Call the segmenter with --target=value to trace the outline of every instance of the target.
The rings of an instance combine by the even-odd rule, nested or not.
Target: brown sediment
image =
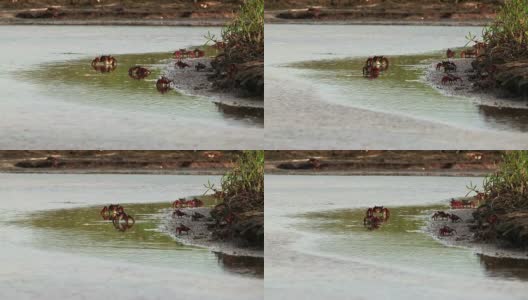
[[[203,207],[199,208],[180,208],[180,210],[189,216],[175,217],[172,214],[172,209],[166,211],[166,222],[163,229],[170,233],[176,240],[184,244],[207,248],[215,252],[219,252],[231,255],[258,257],[263,257],[263,249],[257,245],[251,245],[242,239],[230,239],[222,238],[217,235],[218,224],[211,214],[212,209],[208,207]],[[176,234],[176,228],[182,224],[192,229],[189,234]],[[195,213],[200,213],[206,217],[199,220],[192,220],[191,216]]]
[[[497,164],[500,160],[502,152],[498,151],[277,151],[267,151],[265,169],[267,173],[286,174],[336,174],[340,175],[353,174],[373,174],[380,175],[384,174],[419,175],[450,175],[454,176],[473,175],[481,176],[495,170]]]
[[[425,230],[439,241],[448,246],[459,246],[473,249],[476,252],[487,256],[503,258],[507,258],[528,259],[528,212],[519,212],[514,214],[499,216],[499,221],[495,224],[491,224],[485,221],[479,221],[477,209],[447,209],[446,213],[453,214],[461,218],[461,221],[456,223],[449,220],[443,220],[432,221],[429,216]],[[439,229],[446,225],[456,230],[456,234],[449,236],[440,236]]]
[[[228,3],[221,3],[213,1],[207,2],[207,7],[200,6],[201,3],[193,3],[189,1],[155,1],[151,0],[141,1],[107,1],[103,4],[99,3],[80,3],[83,1],[56,1],[34,0],[32,1],[20,1],[0,4],[0,23],[9,24],[118,24],[166,25],[173,24],[198,25],[212,25],[221,26],[230,20],[234,15],[233,11],[237,8],[240,3],[236,1]]]
[[[132,173],[177,174],[223,174],[234,166],[232,162],[238,151],[0,151],[0,172],[49,173]]]
[[[236,117],[253,117],[264,122],[264,111],[263,94],[258,96],[247,88],[248,83],[237,76],[230,78],[220,69],[220,66],[211,63],[213,59],[204,57],[185,60],[191,67],[182,69],[176,67],[171,61],[164,72],[166,77],[174,82],[173,87],[180,91],[192,95],[212,97],[213,102],[217,104],[219,110],[228,115]],[[205,70],[197,71],[194,67],[200,63],[206,66]],[[258,78],[258,71],[252,70],[248,76],[252,78]],[[264,87],[264,79],[262,73],[262,90]],[[241,84],[236,86],[237,82]],[[240,73],[241,75],[247,73]]]
[[[479,74],[482,74],[484,66],[480,67],[474,59],[468,58],[457,58],[449,60],[457,65],[457,70],[450,72],[450,75],[460,77],[461,81],[445,84],[442,83],[442,78],[447,75],[443,70],[437,70],[436,65],[442,61],[434,61],[426,70],[424,78],[426,83],[444,94],[448,96],[461,96],[470,98],[482,107],[483,112],[489,112],[494,108],[504,108],[515,114],[525,115],[528,106],[527,97],[500,87],[504,85],[499,81],[495,84],[492,78],[481,78]],[[510,78],[509,84],[520,87],[523,78],[505,74],[499,68],[496,74],[497,81],[500,78]]]
[[[319,1],[293,0],[292,1],[266,2],[266,22],[275,23],[318,23],[339,22],[350,23],[411,24],[433,24],[456,25],[464,24],[483,25],[494,19],[497,10],[500,5],[500,1],[491,1],[487,3],[475,2],[463,2],[458,4],[436,1],[409,1],[401,2],[372,0],[367,3],[357,1],[344,4],[334,1]]]

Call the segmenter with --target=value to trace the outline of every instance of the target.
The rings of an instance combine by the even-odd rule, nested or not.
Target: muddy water
[[[383,147],[403,149],[422,149],[432,147],[445,147],[437,141],[428,139],[428,134],[433,134],[448,143],[467,146],[505,147],[497,141],[498,137],[514,142],[526,136],[526,126],[528,122],[525,111],[499,110],[481,106],[473,99],[461,97],[448,97],[424,83],[421,79],[425,69],[435,58],[439,58],[448,47],[463,47],[467,42],[465,36],[470,32],[479,36],[483,28],[477,27],[400,26],[345,26],[267,25],[266,30],[266,55],[267,105],[266,134],[270,136],[270,141],[295,138],[302,147],[319,147],[320,139],[329,136],[341,136],[332,147]],[[362,77],[362,66],[366,58],[375,55],[387,55],[391,60],[390,69],[375,80],[369,80]],[[390,135],[384,133],[382,128],[390,128]],[[324,144],[333,143],[329,139]],[[275,143],[278,149],[282,145]]]
[[[240,113],[236,114],[226,113],[214,103],[212,98],[187,95],[173,90],[163,95],[156,90],[155,81],[171,61],[171,52],[176,49],[204,44],[206,32],[218,33],[218,28],[199,28],[123,26],[108,27],[88,26],[1,26],[0,31],[0,42],[2,46],[2,56],[0,60],[0,84],[5,99],[0,103],[2,136],[0,140],[0,148],[103,148],[107,147],[128,149],[135,148],[182,148],[197,145],[205,146],[210,143],[211,148],[230,148],[234,144],[249,148],[257,146],[263,125],[263,117]],[[90,67],[91,58],[103,54],[113,54],[118,60],[117,68],[112,72],[100,73]],[[152,68],[153,73],[144,80],[134,80],[128,77],[128,68],[137,64]]]
[[[0,237],[3,242],[0,252],[12,263],[4,261],[0,276],[0,297],[5,298],[25,297],[29,295],[53,299],[53,295],[77,298],[91,298],[96,291],[92,286],[114,286],[123,292],[117,298],[139,298],[144,294],[161,299],[173,297],[176,292],[191,297],[249,298],[260,299],[262,295],[262,284],[263,260],[240,257],[234,257],[213,253],[206,249],[181,245],[160,229],[161,211],[169,206],[169,200],[176,197],[203,193],[203,182],[218,182],[218,177],[210,176],[95,175],[4,175],[0,176],[3,185],[0,189]],[[98,212],[103,204],[122,202],[128,212],[136,218],[136,224],[124,232],[116,230],[111,222],[102,220]],[[208,291],[200,290],[199,284],[211,281],[220,284]],[[64,287],[69,285],[77,286],[77,295],[68,295],[72,292]],[[188,286],[185,291],[181,291],[181,284]],[[43,288],[40,281],[48,283]],[[137,280],[143,282],[139,286]]]
[[[428,177],[294,176],[266,176],[266,290],[282,299],[310,292],[322,297],[337,298],[341,295],[355,295],[359,298],[372,296],[385,298],[410,299],[425,294],[434,299],[446,298],[463,299],[473,298],[486,299],[495,299],[503,297],[502,292],[507,289],[511,299],[523,299],[528,271],[524,262],[480,256],[467,249],[444,246],[421,231],[427,217],[432,210],[447,206],[445,200],[465,193],[468,182],[479,183],[482,178]],[[391,208],[391,219],[379,229],[370,231],[363,227],[362,221],[365,207],[383,205]],[[292,279],[291,285],[284,283],[292,269],[307,275],[303,280]]]

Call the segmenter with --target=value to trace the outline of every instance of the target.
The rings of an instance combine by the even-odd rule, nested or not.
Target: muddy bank
[[[165,214],[164,221],[161,226],[162,230],[168,233],[179,242],[184,244],[208,248],[212,251],[224,253],[230,255],[258,257],[263,257],[264,253],[262,249],[252,248],[245,245],[243,241],[229,241],[220,239],[214,236],[213,231],[215,221],[211,214],[211,208],[203,207],[199,208],[181,208],[180,210],[188,215],[180,217],[173,216],[173,209],[166,209]],[[192,229],[189,234],[184,233],[180,234],[176,233],[176,228],[182,224]],[[191,217],[194,213],[198,213],[204,216],[202,219],[193,221]]]
[[[88,3],[82,3],[82,1],[43,1],[38,0],[29,2],[23,1],[0,4],[0,23],[6,24],[79,25],[152,25],[222,26],[232,19],[239,3],[235,2],[225,4],[216,2],[196,3],[185,1],[173,1],[169,2],[149,1],[134,2],[126,1],[114,2],[106,1],[102,4],[96,2]]]
[[[347,175],[434,175],[457,176],[478,176],[494,171],[502,153],[498,151],[333,151],[329,152],[315,151],[267,151],[265,168],[267,173],[280,174],[324,174]]]
[[[204,96],[211,98],[217,104],[219,109],[228,114],[256,116],[262,119],[264,114],[263,90],[264,86],[263,69],[263,63],[260,68],[245,68],[241,66],[242,71],[238,72],[233,78],[229,77],[214,63],[214,59],[210,58],[198,58],[194,59],[182,60],[190,66],[182,69],[174,65],[173,61],[168,62],[164,72],[166,77],[173,81],[173,88],[186,94]],[[195,68],[200,64],[204,65],[205,69],[199,71]]]
[[[132,173],[159,174],[223,174],[234,166],[232,161],[238,151],[0,151],[0,172],[25,173],[115,173],[128,174]]]
[[[496,10],[500,4],[497,0],[486,3],[472,2],[466,2],[457,4],[434,1],[407,1],[400,3],[389,1],[378,1],[374,0],[367,3],[360,2],[344,4],[333,1],[286,1],[266,3],[266,21],[273,23],[310,23],[379,24],[408,24],[453,25],[483,25],[493,20],[496,15]]]
[[[476,209],[449,209],[444,212],[457,215],[462,221],[454,223],[448,220],[431,220],[430,216],[427,216],[428,222],[424,229],[429,234],[439,241],[447,246],[464,247],[473,249],[477,253],[492,257],[503,258],[528,259],[528,250],[522,250],[507,244],[495,241],[483,241],[477,233],[478,224],[473,215]],[[456,234],[449,236],[439,236],[439,229],[446,225],[456,230]]]
[[[460,96],[472,99],[475,103],[484,107],[490,107],[512,109],[528,109],[528,98],[520,96],[516,96],[510,91],[503,89],[488,87],[483,87],[481,83],[476,79],[478,72],[473,68],[474,60],[467,58],[463,59],[450,59],[457,65],[457,70],[450,73],[462,79],[452,83],[442,84],[442,78],[447,75],[441,70],[437,70],[436,65],[441,61],[435,61],[428,67],[424,76],[424,81],[429,85],[448,96]],[[521,111],[526,113],[526,110]]]

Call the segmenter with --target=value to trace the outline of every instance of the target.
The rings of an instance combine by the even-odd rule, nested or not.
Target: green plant
[[[498,170],[494,173],[486,177],[483,184],[486,202],[492,209],[496,210],[509,211],[521,209],[528,209],[528,151],[510,151],[505,154]]]
[[[234,19],[222,29],[221,38],[225,45],[225,54],[228,60],[233,63],[239,63],[262,58],[264,54],[264,0],[245,0],[241,6],[240,9]],[[212,42],[216,43],[218,40],[216,36],[209,33],[206,37],[207,43]]]
[[[528,0],[510,0],[505,1],[494,22],[484,30],[484,40],[488,45],[488,54],[506,59],[528,58]]]

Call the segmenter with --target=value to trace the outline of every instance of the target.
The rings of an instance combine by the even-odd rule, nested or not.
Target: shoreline
[[[400,171],[386,170],[345,170],[341,171],[337,170],[324,171],[308,170],[291,170],[269,169],[265,169],[265,175],[296,175],[317,176],[321,175],[326,176],[330,175],[331,176],[430,176],[437,177],[435,176],[450,177],[481,177],[490,173],[490,171],[486,170],[448,171],[406,171],[398,170]]]
[[[453,223],[450,221],[432,221],[429,214],[428,217],[427,223],[424,227],[424,232],[443,245],[450,247],[460,247],[469,249],[478,254],[499,258],[507,258],[528,260],[528,251],[511,248],[503,248],[496,244],[476,241],[473,236],[474,235],[470,228],[470,224],[474,221],[472,214],[475,210],[471,208],[469,209],[449,209],[444,211],[447,213],[454,214],[460,217],[462,221],[457,223]],[[439,236],[438,231],[444,224],[456,230],[456,235],[444,237]]]
[[[469,77],[475,74],[472,65],[473,59],[468,58],[464,59],[459,58],[455,59],[449,59],[457,65],[457,71],[450,73],[461,78],[462,82],[444,85],[440,83],[442,78],[446,74],[442,71],[436,71],[435,65],[441,61],[435,61],[427,67],[425,73],[422,77],[422,81],[429,86],[446,96],[456,96],[469,98],[473,102],[478,105],[496,108],[528,109],[528,101],[507,96],[504,92],[496,89],[488,90],[484,90],[476,88],[473,82]]]
[[[223,109],[235,114],[244,113],[258,117],[263,116],[264,105],[264,101],[254,97],[249,97],[245,98],[238,96],[236,90],[221,90],[213,86],[214,82],[207,77],[213,74],[214,70],[211,66],[212,58],[194,58],[185,61],[192,66],[186,69],[178,69],[174,67],[173,59],[166,63],[165,67],[162,72],[171,80],[176,83],[174,86],[175,90],[188,95],[195,96],[202,96],[210,98],[212,102],[216,104],[219,109]],[[197,71],[193,68],[199,63],[209,66],[203,71]]]
[[[115,20],[117,19],[98,19],[76,20],[62,20],[30,19],[8,18],[0,18],[0,26],[7,26],[11,25],[24,26],[33,26],[37,25],[42,26],[46,25],[49,26],[170,26],[193,27],[222,27],[230,21],[226,19],[207,19],[187,20],[183,19],[163,20],[155,20],[149,19],[145,20],[129,19]]]
[[[160,229],[168,234],[178,242],[190,246],[194,246],[208,249],[213,252],[217,252],[229,255],[255,257],[264,258],[264,249],[261,250],[241,247],[230,241],[223,241],[212,239],[211,235],[212,233],[207,226],[208,221],[192,221],[190,217],[172,217],[173,208],[167,208],[163,213],[162,222],[160,226]],[[198,208],[180,208],[181,211],[190,215],[197,212],[203,215],[208,219],[211,217],[210,214],[211,208],[207,207],[200,207]],[[184,234],[180,235],[176,234],[176,227],[182,224],[191,228],[191,235]]]

